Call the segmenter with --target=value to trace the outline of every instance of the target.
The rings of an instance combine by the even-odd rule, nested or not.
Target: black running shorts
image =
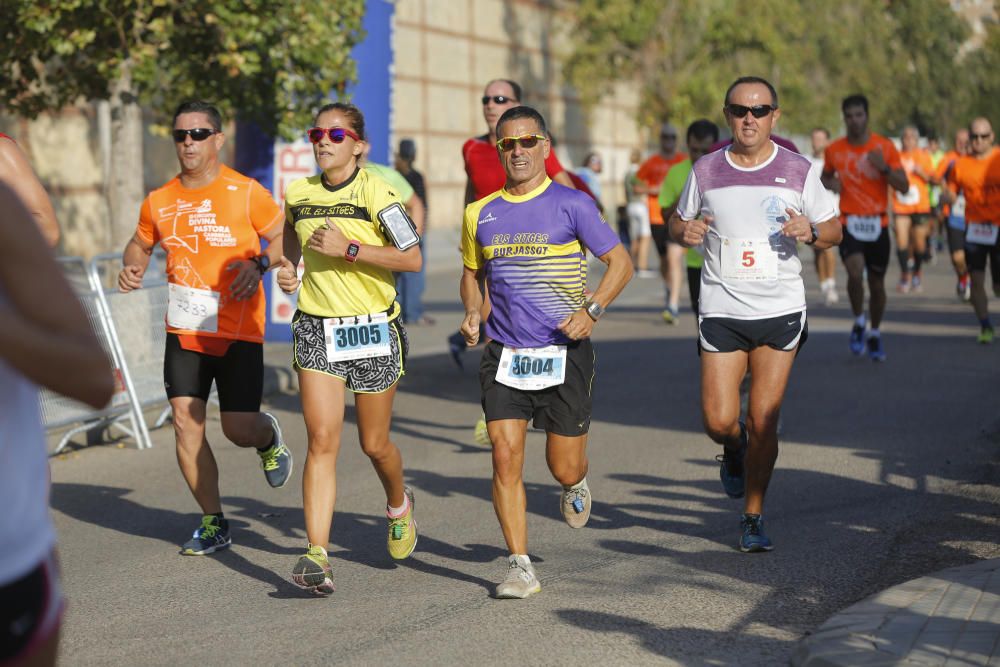
[[[658,253],[661,257],[666,255],[669,238],[669,229],[667,224],[655,224],[650,227],[653,241]]]
[[[207,402],[214,379],[222,412],[259,412],[263,390],[263,344],[244,341],[233,341],[225,355],[220,357],[181,348],[178,335],[167,332],[164,364],[164,384],[168,398],[195,397]]]
[[[51,637],[59,628],[64,605],[57,565],[53,554],[47,558],[28,574],[14,581],[0,586],[0,664],[5,665],[14,661],[28,660],[39,645]]]
[[[699,319],[699,349],[708,352],[728,352],[741,351],[748,352],[758,347],[767,346],[780,351],[798,351],[805,343],[808,337],[806,311],[777,317],[749,320],[715,317]]]
[[[853,254],[863,253],[866,269],[873,274],[884,275],[889,265],[891,251],[888,227],[883,227],[878,239],[871,242],[860,241],[853,237],[845,227],[843,231],[843,238],[839,246],[840,255],[843,261]]]
[[[587,339],[568,344],[565,379],[561,385],[533,391],[517,389],[497,382],[496,377],[503,345],[495,341],[489,342],[484,349],[479,372],[482,394],[482,404],[486,420],[491,421],[506,419],[533,420],[533,427],[570,438],[588,434],[592,408],[592,387],[595,374],[595,354],[591,341]]]

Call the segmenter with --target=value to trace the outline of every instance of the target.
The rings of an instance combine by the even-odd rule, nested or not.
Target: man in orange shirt
[[[945,222],[949,250],[953,267],[958,279],[956,291],[959,298],[965,301],[971,300],[971,289],[964,249],[965,223],[965,196],[953,184],[954,167],[960,157],[968,154],[970,147],[969,133],[967,128],[961,128],[956,131],[953,147],[939,161],[935,174],[935,182],[941,185],[941,213]]]
[[[218,156],[225,140],[220,112],[207,102],[195,101],[180,105],[174,115],[173,134],[181,174],[148,195],[142,206],[136,232],[125,248],[118,286],[124,293],[140,287],[156,242],[167,252],[168,305],[166,318],[167,338],[164,362],[164,383],[173,413],[178,465],[203,513],[201,525],[180,552],[189,555],[205,555],[230,546],[229,525],[222,512],[218,483],[218,466],[205,436],[206,403],[214,379],[219,396],[222,430],[227,438],[240,447],[257,448],[267,481],[273,488],[285,485],[292,471],[292,456],[284,444],[276,418],[260,411],[263,386],[263,336],[265,320],[265,298],[259,287],[263,274],[281,259],[284,215],[266,188],[222,164]],[[261,253],[260,237],[270,242],[266,255]]]
[[[851,95],[842,101],[842,110],[847,134],[828,146],[824,155],[823,183],[827,188],[840,194],[841,221],[845,228],[839,250],[848,274],[848,294],[855,319],[849,342],[851,353],[861,355],[867,346],[872,361],[884,361],[886,357],[879,329],[886,303],[884,280],[891,252],[888,230],[888,186],[904,193],[910,188],[898,152],[890,140],[868,130],[868,99],[862,95]],[[867,271],[871,327],[866,340],[865,333],[864,288],[863,277]]]
[[[895,192],[893,206],[898,258],[901,274],[897,290],[904,293],[921,289],[921,265],[926,252],[931,220],[931,209],[928,184],[933,178],[933,165],[929,153],[918,145],[919,133],[915,126],[907,126],[903,131],[900,158],[910,186],[906,193]],[[912,261],[912,274],[910,266]]]
[[[669,234],[663,218],[659,202],[659,194],[663,180],[672,166],[686,159],[688,155],[677,151],[677,130],[671,123],[664,123],[660,130],[660,152],[651,156],[641,164],[636,174],[637,183],[634,188],[637,194],[646,194],[652,238],[660,258],[660,272],[666,286],[666,308],[661,315],[668,324],[675,324],[677,320],[685,250],[681,245],[672,242],[668,244]]]
[[[970,122],[971,154],[960,158],[955,165],[953,183],[964,193],[966,202],[965,214],[966,222],[965,253],[971,279],[971,301],[981,326],[978,342],[982,344],[991,344],[994,337],[994,330],[989,317],[987,296],[985,290],[985,268],[988,260],[991,268],[994,295],[1000,296],[1000,149],[994,146],[994,133],[990,121],[982,116]]]

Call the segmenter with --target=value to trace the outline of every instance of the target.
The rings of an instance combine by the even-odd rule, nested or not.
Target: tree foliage
[[[650,125],[666,118],[681,123],[703,116],[721,122],[722,98],[729,83],[737,77],[751,74],[765,77],[777,86],[783,111],[782,131],[804,133],[816,126],[840,127],[840,99],[855,92],[869,96],[874,127],[885,132],[898,132],[904,124],[915,123],[923,130],[949,131],[966,120],[968,105],[987,100],[981,91],[1000,92],[996,79],[1000,52],[994,51],[993,61],[976,54],[970,61],[994,66],[977,74],[995,83],[977,82],[957,53],[970,32],[967,23],[952,10],[948,0],[853,0],[844,3],[825,0],[759,0],[750,6],[730,0],[577,0],[571,50],[565,62],[568,79],[581,93],[582,100],[600,100],[621,80],[638,82],[640,90],[639,122]],[[994,29],[992,45],[1000,45],[1000,36]]]
[[[360,39],[364,0],[296,0],[204,0],[198,4],[176,0],[56,0],[42,3],[31,0],[0,0],[0,14],[5,18],[0,33],[0,92],[9,110],[30,117],[85,99],[108,99],[116,81],[124,75],[131,79],[130,93],[143,105],[169,114],[179,101],[196,97],[215,101],[231,118],[233,113],[258,122],[265,129],[288,135],[308,125],[313,110],[334,90],[340,90],[356,76],[349,52]]]

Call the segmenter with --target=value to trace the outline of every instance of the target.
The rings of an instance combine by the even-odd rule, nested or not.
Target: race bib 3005
[[[325,318],[323,322],[327,359],[329,363],[359,359],[387,356],[391,353],[388,324],[388,317],[386,313],[380,313],[376,315],[363,315],[355,317],[335,318]]]

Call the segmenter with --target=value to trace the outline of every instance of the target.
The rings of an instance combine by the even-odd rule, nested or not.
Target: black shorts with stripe
[[[740,351],[749,352],[758,347],[767,346],[780,351],[799,351],[808,338],[808,325],[805,311],[776,317],[747,320],[717,317],[699,318],[699,353],[703,350],[707,352],[729,352]]]

